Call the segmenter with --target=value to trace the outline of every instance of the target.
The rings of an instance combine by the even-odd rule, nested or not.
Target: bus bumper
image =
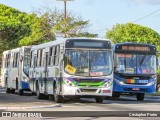
[[[21,89],[24,90],[29,90],[29,83],[24,81],[21,81]]]
[[[113,92],[128,93],[155,93],[156,91],[156,83],[155,83],[151,85],[138,85],[124,84],[120,84],[114,81],[113,90]]]
[[[64,84],[63,87],[62,91],[62,95],[67,96],[71,96],[75,95],[80,96],[112,96],[112,91],[113,87],[111,86],[107,88],[100,88],[86,87],[80,87],[82,88],[76,87],[71,87]]]

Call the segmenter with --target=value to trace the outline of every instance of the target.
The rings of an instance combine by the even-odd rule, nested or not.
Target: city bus
[[[22,47],[10,50],[5,51],[3,52],[2,61],[2,71],[1,69],[2,75],[2,86],[6,88],[6,93],[15,93],[15,90],[18,90],[18,94],[21,95],[23,95],[23,91],[29,91],[29,82],[28,84],[29,78],[29,70],[30,56],[30,52],[31,46],[24,46]]]
[[[2,55],[2,60],[1,73],[1,84],[4,88],[5,84],[5,80],[8,76],[8,71],[10,64],[11,51],[9,50],[5,51],[4,51]]]
[[[56,103],[64,102],[63,101],[64,98],[79,97],[77,98],[84,97],[94,97],[97,103],[102,103],[105,96],[112,96],[113,82],[113,67],[112,62],[113,58],[113,54],[111,46],[111,42],[109,40],[82,38],[69,38],[67,39],[60,39],[50,42],[35,46],[31,48],[31,60],[29,74],[29,78],[30,78],[29,82],[30,88],[32,92],[37,94],[38,99],[42,99],[46,96],[53,96]]]
[[[156,46],[148,44],[132,43],[118,43],[120,44],[115,44],[113,48],[114,54],[114,73],[113,92],[113,97],[120,97],[121,94],[129,94],[136,95],[137,100],[139,101],[143,101],[144,99],[145,93],[152,93],[156,92],[156,82],[157,78],[156,73]]]

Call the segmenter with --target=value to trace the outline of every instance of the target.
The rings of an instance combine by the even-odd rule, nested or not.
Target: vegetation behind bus
[[[107,31],[106,34],[106,38],[111,39],[112,39],[112,42],[116,44],[117,43],[129,42],[144,43],[149,44],[156,45],[158,51],[159,49],[160,51],[160,37],[159,33],[147,27],[136,24],[131,23],[128,23],[124,24],[117,24],[112,27],[112,29]]]
[[[40,9],[35,12],[28,14],[24,12],[19,11],[15,9],[2,4],[0,4],[0,51],[0,55],[1,57],[3,51],[15,48],[22,46],[32,45],[44,43],[46,42],[55,40],[55,36],[57,31],[63,36],[64,33],[67,32],[67,37],[73,36],[72,37],[76,36],[97,37],[97,34],[92,34],[82,31],[86,28],[89,27],[89,21],[85,21],[83,20],[79,17],[74,16],[70,14],[67,18],[67,29],[64,28],[64,24],[63,13],[62,11],[46,9],[47,10]],[[1,62],[1,58],[0,56],[0,60]]]

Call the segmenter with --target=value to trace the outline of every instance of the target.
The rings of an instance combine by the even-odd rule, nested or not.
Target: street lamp
[[[64,13],[65,25],[65,29],[66,27],[66,22],[67,17],[66,13],[67,15],[66,10],[66,6],[68,1],[75,1],[73,0],[56,0],[59,1],[63,1],[64,3]],[[66,36],[66,30],[65,32],[65,38]]]

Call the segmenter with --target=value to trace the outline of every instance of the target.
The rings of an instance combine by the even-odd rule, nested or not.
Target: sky
[[[112,28],[112,27],[118,23],[123,24],[130,22],[148,27],[160,33],[160,0],[75,0],[67,2],[67,11],[71,12],[77,16],[82,18],[84,20],[89,20],[90,26],[87,30],[92,33],[97,33],[100,37],[104,37],[105,35],[105,31]],[[62,10],[63,10],[64,6],[63,2],[62,1],[52,0],[0,0],[0,4],[4,4],[24,12],[30,13],[35,10],[42,7],[56,8]]]

